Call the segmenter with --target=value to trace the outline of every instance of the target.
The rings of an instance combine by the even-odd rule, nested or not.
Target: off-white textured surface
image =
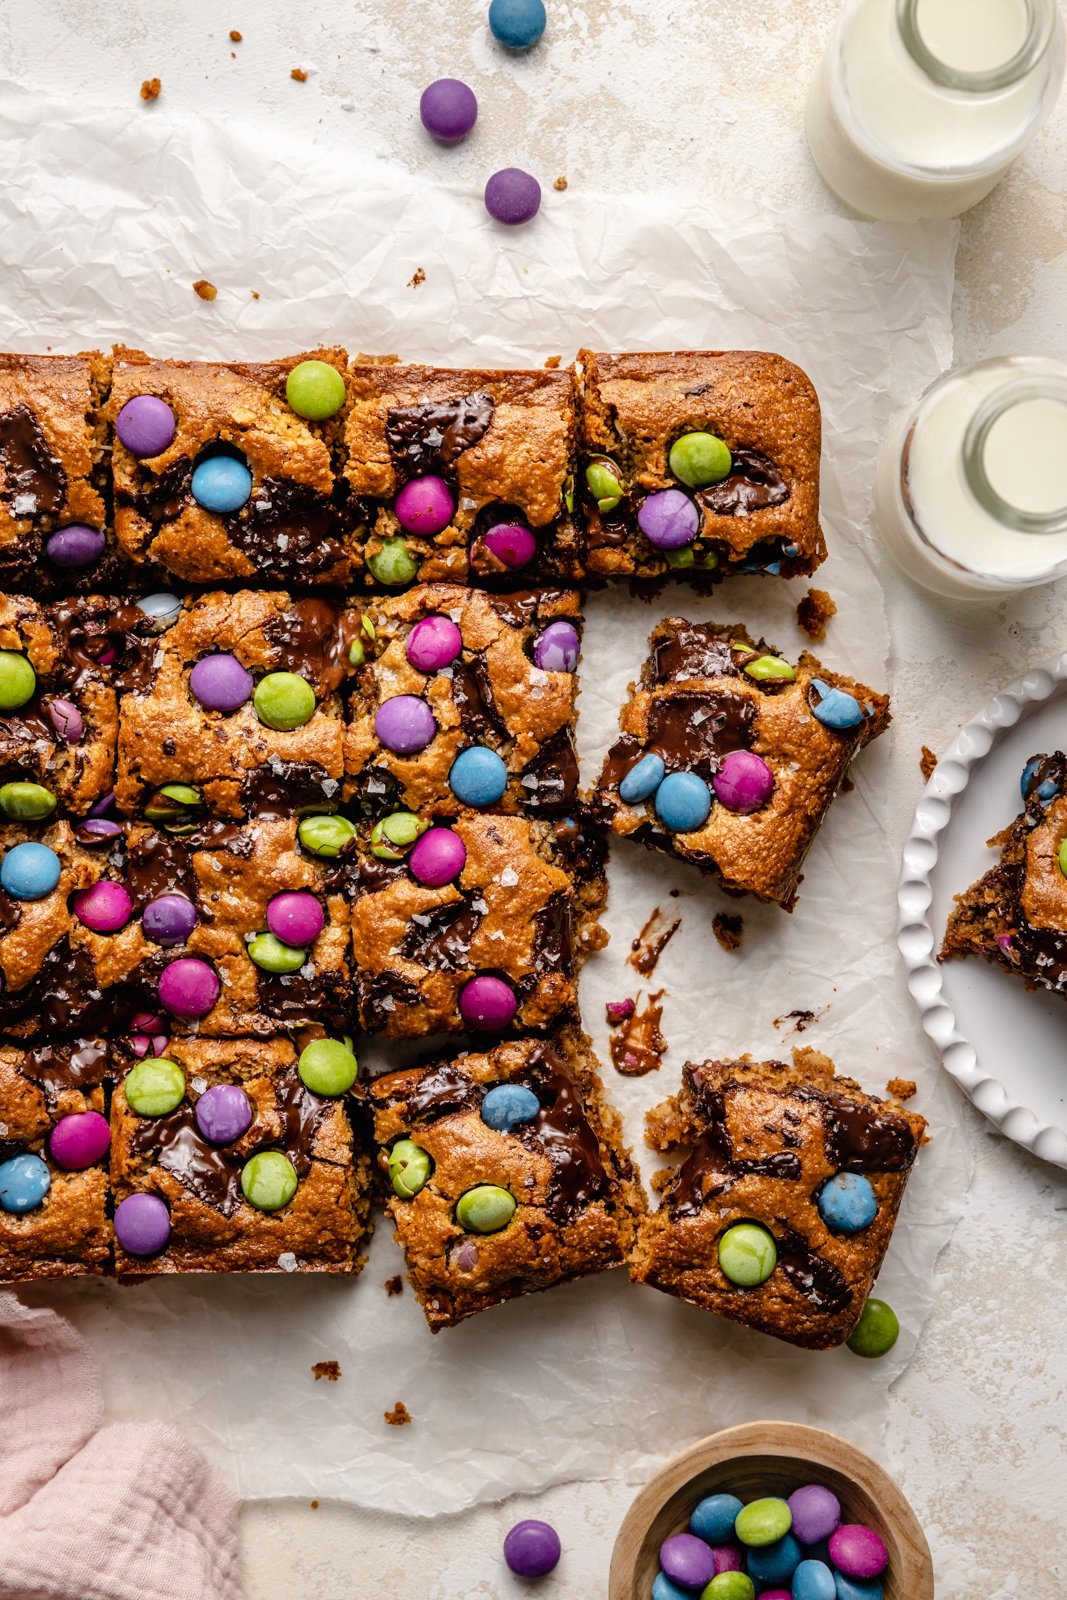
[[[802,147],[801,113],[806,83],[837,8],[834,0],[591,0],[587,5],[549,2],[550,32],[532,59],[515,61],[487,40],[482,0],[364,1],[188,1],[163,7],[145,0],[104,7],[91,0],[9,0],[0,15],[0,61],[12,79],[77,98],[130,105],[130,116],[154,114],[136,99],[141,79],[157,74],[172,105],[210,117],[234,113],[315,137],[341,153],[364,142],[415,170],[440,169],[472,183],[501,164],[525,164],[549,182],[564,173],[572,184],[688,193],[728,194],[834,210]],[[913,1363],[893,1394],[887,1461],[925,1522],[945,1600],[1054,1597],[1067,1573],[1064,1397],[1067,1359],[1062,1323],[1067,1180],[1002,1140],[960,1097],[958,1114],[974,1142],[978,1168],[967,1215],[943,1261],[943,1292]],[[264,1505],[246,1513],[246,1571],[250,1600],[314,1594],[320,1600],[405,1592],[436,1600],[519,1595],[498,1560],[501,1533],[521,1514],[557,1520],[568,1554],[544,1593],[566,1600],[603,1594],[610,1545],[630,1490],[596,1483],[557,1489],[533,1503],[511,1503],[428,1526],[319,1507]],[[887,583],[894,638],[893,831],[902,842],[920,787],[919,744],[943,749],[976,706],[1032,663],[1052,656],[1067,643],[1063,587],[981,607],[935,601],[894,576]],[[1021,351],[1067,356],[1066,213],[1067,107],[1062,103],[1040,143],[997,192],[963,223],[956,311],[957,358]],[[469,78],[480,95],[482,116],[470,145],[448,154],[432,149],[416,123],[417,93],[444,72]],[[931,1058],[898,979],[901,1039],[928,1071]],[[264,1396],[264,1449],[270,1448],[269,1395]],[[302,85],[288,78],[295,65],[311,73]],[[230,27],[244,31],[244,43],[230,46]],[[264,249],[270,249],[270,217],[263,216]]]

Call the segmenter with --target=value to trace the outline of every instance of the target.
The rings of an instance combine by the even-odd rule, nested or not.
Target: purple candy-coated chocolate
[[[775,785],[774,775],[767,762],[753,752],[745,750],[734,750],[727,754],[712,780],[715,795],[719,802],[733,813],[747,814],[759,809],[769,800]]]
[[[209,1087],[197,1100],[194,1114],[199,1129],[206,1140],[217,1145],[230,1144],[241,1138],[251,1124],[253,1116],[252,1104],[246,1092],[237,1085],[225,1084]]]
[[[253,693],[254,681],[251,673],[231,653],[221,652],[207,655],[198,660],[190,673],[189,686],[193,695],[205,709],[222,712],[232,712],[247,702]]]
[[[198,916],[195,905],[185,896],[177,893],[168,893],[157,897],[146,904],[142,914],[142,928],[145,936],[157,944],[167,947],[175,946],[185,942],[197,924]]]
[[[61,697],[56,697],[47,703],[47,714],[58,738],[68,745],[78,745],[84,736],[84,720],[78,707],[71,700]]]
[[[577,668],[580,651],[580,637],[574,625],[564,620],[558,620],[549,624],[536,641],[534,647],[534,662],[541,670],[573,673]]]
[[[150,1034],[139,1032],[128,1035],[128,1044],[133,1053],[140,1059],[150,1055],[154,1058],[162,1057],[165,1053],[169,1042],[169,1036],[163,1033]]]
[[[310,946],[321,933],[325,923],[325,915],[321,904],[315,895],[306,891],[285,891],[273,897],[267,906],[266,920],[270,932],[283,942],[294,947]]]
[[[89,809],[89,817],[96,818],[105,816],[114,808],[116,796],[115,791],[111,791]]]
[[[48,560],[55,566],[65,569],[82,569],[95,564],[103,554],[106,547],[106,539],[103,531],[79,524],[74,524],[51,533],[46,542],[45,549]]]
[[[119,411],[115,424],[116,434],[121,444],[137,457],[142,458],[158,455],[170,445],[176,433],[176,420],[173,412],[167,403],[157,396],[144,394],[132,397]]]
[[[375,733],[381,744],[394,753],[405,755],[417,753],[431,743],[437,731],[437,723],[427,702],[415,695],[398,695],[383,701],[375,716]]]
[[[841,1523],[841,1505],[837,1497],[823,1485],[809,1484],[799,1488],[787,1499],[792,1515],[792,1533],[803,1545],[812,1545],[828,1538]]]
[[[689,1533],[680,1533],[667,1538],[661,1545],[659,1551],[660,1566],[667,1577],[673,1582],[692,1589],[699,1589],[708,1583],[715,1574],[714,1556],[711,1547],[704,1541]]]
[[[760,1591],[756,1600],[792,1600],[790,1591],[781,1589],[768,1590]]]
[[[143,1011],[135,1014],[129,1023],[133,1029],[150,1033],[163,1029],[166,1025],[166,1020],[162,1014]]]
[[[435,614],[424,618],[415,624],[408,636],[405,647],[408,660],[417,669],[426,673],[435,672],[451,664],[462,651],[462,635],[456,623],[446,616]]]
[[[743,1552],[739,1546],[731,1544],[711,1546],[714,1563],[714,1572],[716,1576],[722,1572],[744,1571],[745,1567]]]
[[[110,1131],[107,1119],[98,1112],[90,1110],[63,1116],[53,1127],[49,1141],[50,1154],[57,1166],[70,1171],[85,1170],[100,1161],[109,1147]]]
[[[156,1254],[166,1245],[171,1233],[170,1215],[166,1204],[156,1195],[137,1193],[126,1197],[115,1210],[114,1219],[115,1236],[122,1249],[134,1256],[148,1256]]]
[[[507,1566],[517,1576],[528,1579],[546,1576],[558,1564],[561,1554],[561,1543],[557,1532],[551,1525],[531,1518],[514,1525],[504,1539],[504,1555]]]
[[[696,537],[700,526],[700,515],[695,502],[680,490],[670,489],[651,494],[643,502],[638,513],[638,524],[643,534],[654,547],[668,550],[682,548],[691,544]]]
[[[436,827],[430,829],[417,840],[408,858],[409,870],[418,883],[431,887],[441,887],[453,881],[462,871],[466,861],[466,847],[457,833],[445,827]]]
[[[460,993],[459,1004],[462,1017],[471,1028],[480,1031],[492,1032],[504,1028],[514,1017],[517,1007],[517,999],[513,990],[507,982],[493,975],[481,975],[469,980]]]
[[[95,817],[90,817],[74,826],[80,841],[84,843],[92,843],[96,840],[110,839],[122,834],[123,828],[121,824],[111,819]],[[87,840],[82,840],[82,835],[90,835]]]
[[[109,646],[98,653],[97,659],[98,665],[107,666],[114,664],[117,659],[117,652],[114,647]]]
[[[537,542],[531,531],[521,524],[502,523],[495,525],[484,534],[483,541],[486,547],[497,560],[510,569],[518,569],[528,565],[537,555]]]
[[[888,1549],[878,1534],[864,1525],[846,1524],[837,1528],[829,1538],[829,1552],[834,1565],[847,1577],[859,1579],[869,1579],[879,1576],[885,1569],[888,1563]]]
[[[101,880],[89,887],[76,893],[72,901],[74,913],[83,925],[99,935],[117,932],[130,920],[133,908],[131,897],[123,885],[109,880]]]
[[[470,87],[457,78],[442,78],[430,84],[423,92],[420,99],[420,117],[424,127],[434,138],[443,143],[454,143],[464,138],[472,129],[477,118],[477,99]]]
[[[199,959],[192,957],[182,957],[172,962],[163,971],[157,984],[160,1002],[168,1013],[184,1020],[197,1020],[206,1016],[217,1002],[220,991],[219,980],[211,966]]]
[[[509,226],[520,225],[532,219],[538,212],[541,202],[541,187],[535,177],[519,168],[506,168],[496,172],[487,181],[484,192],[484,203],[487,211],[495,220]]]
[[[440,532],[450,523],[455,510],[455,503],[452,493],[444,479],[431,475],[411,480],[398,493],[395,504],[396,515],[401,527],[412,534],[430,536]]]

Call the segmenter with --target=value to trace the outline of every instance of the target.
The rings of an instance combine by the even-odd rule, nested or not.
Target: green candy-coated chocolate
[[[30,662],[23,654],[0,649],[0,711],[13,711],[26,704],[32,697],[36,688],[36,675]]]
[[[297,364],[289,373],[286,383],[286,398],[290,407],[300,416],[311,421],[323,421],[335,415],[343,406],[345,398],[345,385],[341,374],[332,366],[320,360],[307,360]]]
[[[463,1193],[456,1206],[457,1220],[466,1231],[481,1234],[493,1234],[505,1228],[511,1220],[517,1208],[517,1202],[507,1190],[495,1185],[479,1185]]]
[[[366,652],[364,644],[361,640],[357,639],[351,645],[349,649],[349,662],[352,666],[359,667],[365,664],[366,658]]]
[[[1067,838],[1065,838],[1059,847],[1058,856],[1059,867],[1064,876],[1067,877]]]
[[[429,825],[410,812],[398,812],[380,820],[374,825],[371,835],[371,851],[376,858],[388,861],[401,860],[406,852],[427,829]]]
[[[433,1161],[427,1151],[410,1139],[402,1139],[392,1146],[388,1154],[388,1170],[391,1185],[395,1194],[402,1199],[413,1199],[428,1182],[433,1170]]]
[[[316,703],[314,690],[307,680],[291,672],[282,671],[267,674],[261,679],[254,692],[253,704],[260,721],[270,728],[279,731],[291,731],[306,724],[314,714]]]
[[[724,441],[712,434],[705,432],[692,432],[679,438],[669,452],[669,467],[674,476],[689,487],[698,488],[720,481],[729,474],[732,464],[731,454]]]
[[[756,681],[792,682],[796,680],[796,671],[790,664],[780,657],[769,655],[762,655],[744,666],[744,672]]]
[[[198,825],[198,814],[203,808],[203,802],[199,791],[191,786],[176,783],[163,786],[154,793],[145,807],[144,814],[146,819],[161,824],[171,832],[188,831]]]
[[[56,806],[56,799],[47,788],[33,782],[15,781],[0,786],[0,810],[5,816],[16,820],[31,821],[41,820],[51,814]]]
[[[251,1157],[241,1172],[241,1188],[248,1202],[257,1209],[268,1212],[280,1210],[291,1201],[298,1187],[297,1173],[288,1158],[279,1151],[262,1151]]]
[[[792,1528],[792,1513],[786,1500],[775,1497],[768,1497],[751,1501],[738,1513],[735,1524],[735,1535],[742,1544],[751,1547],[765,1547],[784,1537]]]
[[[402,537],[397,536],[384,541],[380,550],[368,558],[367,565],[375,580],[387,586],[399,587],[413,582],[418,572],[418,560],[411,553]]]
[[[163,1116],[175,1110],[185,1097],[186,1085],[184,1074],[177,1063],[167,1058],[145,1058],[137,1063],[128,1074],[123,1085],[128,1105],[137,1115],[151,1117]]]
[[[291,974],[297,972],[307,960],[306,949],[288,945],[269,932],[257,934],[249,943],[247,949],[250,959],[263,970],[277,974]]]
[[[586,483],[597,502],[598,508],[601,512],[609,512],[619,505],[623,491],[621,482],[612,463],[602,460],[596,460],[589,463],[585,471]]]
[[[303,818],[298,825],[297,834],[300,844],[313,855],[326,858],[336,858],[356,833],[354,825],[343,816],[324,814],[317,814]]]
[[[725,1571],[715,1576],[701,1592],[700,1600],[753,1600],[756,1592],[752,1579],[746,1574],[736,1571]]]
[[[897,1316],[887,1302],[872,1297],[867,1300],[855,1329],[847,1342],[849,1350],[859,1356],[871,1359],[878,1358],[888,1353],[896,1343],[900,1332]]]
[[[664,550],[662,554],[669,567],[676,569],[690,568],[696,566],[696,557],[690,545],[679,549],[669,550]]]
[[[356,1057],[346,1041],[331,1039],[317,1039],[308,1044],[299,1056],[298,1069],[301,1080],[310,1091],[323,1096],[336,1096],[346,1093],[356,1081],[358,1066]]]
[[[739,1223],[728,1228],[719,1241],[718,1254],[720,1267],[729,1281],[741,1287],[754,1287],[767,1280],[777,1265],[777,1251],[773,1237],[765,1228],[753,1223]]]

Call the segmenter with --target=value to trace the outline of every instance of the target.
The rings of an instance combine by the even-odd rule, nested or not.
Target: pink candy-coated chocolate
[[[493,975],[480,975],[470,980],[460,993],[459,1004],[462,1017],[469,1027],[477,1031],[494,1032],[506,1027],[517,1011],[517,997],[508,983]]]
[[[411,480],[398,493],[395,504],[397,518],[402,528],[416,535],[431,536],[441,532],[450,522],[455,510],[455,503],[452,493],[444,479],[433,475]]]
[[[736,1545],[728,1544],[711,1547],[715,1564],[714,1569],[715,1576],[725,1572],[744,1571],[744,1562],[742,1550]]]
[[[323,908],[315,895],[306,891],[286,891],[275,896],[268,904],[266,918],[269,931],[283,942],[292,946],[300,947],[312,944],[322,931],[325,921]]]
[[[169,1035],[158,1033],[150,1035],[145,1033],[134,1033],[129,1036],[128,1043],[131,1050],[140,1060],[149,1055],[155,1058],[163,1056],[169,1043]]]
[[[165,1025],[165,1019],[161,1014],[142,1011],[135,1014],[130,1023],[131,1028],[137,1031],[151,1033],[161,1030]]]
[[[413,626],[406,642],[406,654],[409,662],[419,670],[428,673],[438,671],[452,663],[462,651],[463,642],[460,628],[448,617],[435,614],[423,618]]]
[[[484,544],[491,554],[506,567],[517,569],[528,565],[537,555],[537,542],[531,531],[520,524],[497,524],[484,534]]]
[[[417,882],[429,887],[441,887],[453,881],[461,873],[466,862],[466,847],[457,833],[445,827],[434,827],[423,834],[415,844],[408,858],[409,870]]]
[[[888,1550],[879,1535],[865,1525],[845,1524],[836,1529],[829,1539],[829,1551],[833,1563],[845,1576],[862,1580],[877,1577],[884,1571],[888,1563]]]
[[[107,880],[101,880],[85,889],[77,892],[73,897],[73,909],[80,922],[92,931],[99,934],[113,933],[123,928],[130,919],[133,907],[131,897],[123,885]]]
[[[768,1590],[760,1591],[756,1600],[792,1600],[790,1591],[781,1589]]]
[[[97,1112],[91,1110],[65,1116],[58,1121],[52,1130],[49,1141],[50,1154],[57,1166],[70,1171],[85,1170],[100,1161],[109,1147],[110,1131],[107,1119]]]
[[[182,957],[167,965],[160,977],[158,987],[160,1002],[168,1013],[184,1020],[199,1020],[208,1014],[216,1003],[220,992],[219,979],[210,965],[194,957]]]
[[[736,813],[747,814],[759,809],[769,800],[774,788],[774,775],[767,762],[751,751],[737,750],[727,754],[712,780],[716,798],[727,809]]]
[[[78,707],[71,700],[61,697],[57,697],[47,703],[47,714],[58,738],[68,745],[78,745],[84,736],[84,721]]]

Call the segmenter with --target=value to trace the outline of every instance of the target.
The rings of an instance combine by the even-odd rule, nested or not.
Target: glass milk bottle
[[[868,217],[904,221],[958,216],[989,193],[1049,114],[1064,76],[1064,28],[1056,0],[848,0],[809,91],[805,123],[811,153],[825,181],[848,205]]]
[[[1043,358],[996,358],[945,374],[930,387],[914,411],[897,422],[882,446],[876,480],[875,516],[885,544],[904,571],[927,588],[953,597],[988,597],[1047,582],[1067,573],[1067,364]]]

